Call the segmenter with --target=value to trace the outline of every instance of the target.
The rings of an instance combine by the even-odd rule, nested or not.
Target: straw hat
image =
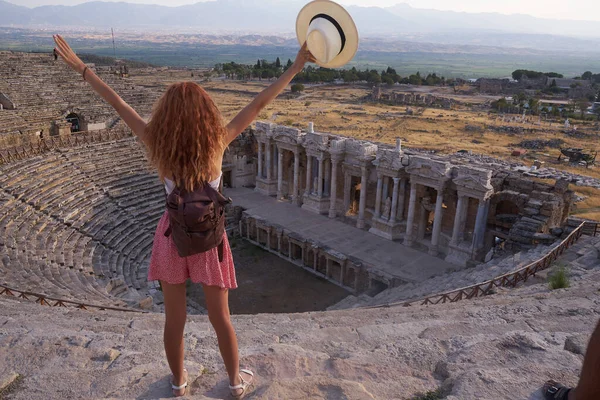
[[[338,68],[349,62],[357,52],[359,36],[354,22],[346,10],[338,4],[329,0],[314,0],[305,6],[300,12],[297,18],[296,27],[297,38],[301,45],[308,41],[308,48],[316,59],[318,65],[328,68]]]

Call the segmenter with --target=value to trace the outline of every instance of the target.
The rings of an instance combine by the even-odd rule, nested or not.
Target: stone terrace
[[[571,385],[576,383],[589,336],[599,316],[600,298],[597,290],[600,275],[597,269],[586,272],[585,278],[575,282],[572,289],[549,291],[544,283],[475,300],[443,305],[351,310],[318,313],[233,316],[233,321],[239,335],[242,363],[257,372],[257,387],[250,399],[412,399],[417,393],[443,388],[447,400],[542,399],[539,388],[546,379],[556,379]],[[43,400],[84,398],[170,398],[168,368],[162,346],[163,315],[157,314],[134,315],[126,313],[49,308],[0,296],[0,386],[21,376],[13,386],[12,399]],[[191,398],[202,399],[224,398],[227,394],[224,370],[214,334],[206,316],[189,316],[185,333],[186,367],[190,372]]]
[[[402,282],[421,282],[434,275],[442,274],[447,271],[456,269],[456,266],[422,252],[382,238],[350,225],[305,210],[245,188],[226,189],[226,195],[231,196],[235,205],[245,209],[241,230],[247,237],[248,233],[243,224],[252,222],[252,227],[261,224],[279,229],[283,235],[301,243],[307,242],[315,253],[328,253],[333,260],[336,256],[360,265],[353,268],[358,271],[346,271],[350,267],[346,264],[339,273],[356,275],[360,274],[361,267],[365,267],[369,281],[356,284],[353,279],[340,279],[330,271],[320,272],[319,262],[312,264],[311,256],[306,254],[296,257],[289,255],[287,249],[280,249],[273,246],[273,251],[290,257],[303,266],[314,266],[315,273],[323,275],[336,283],[354,290],[373,286],[372,280],[383,283],[387,286],[395,286]],[[250,227],[250,236],[256,240],[255,234]],[[270,241],[275,245],[277,239]]]

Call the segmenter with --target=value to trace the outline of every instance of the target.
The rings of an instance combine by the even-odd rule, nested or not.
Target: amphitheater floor
[[[263,195],[247,188],[226,189],[226,195],[232,197],[234,205],[240,206],[252,214],[272,223],[282,226],[286,229],[318,241],[343,254],[357,258],[372,266],[376,269],[406,281],[423,281],[435,275],[439,275],[451,270],[455,270],[459,267],[422,252],[382,238],[342,222],[304,210],[287,202],[279,201],[274,198]]]

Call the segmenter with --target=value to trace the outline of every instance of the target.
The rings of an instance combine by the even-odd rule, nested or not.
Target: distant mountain
[[[31,9],[0,0],[0,25],[26,27],[63,26],[97,28],[116,28],[185,30],[203,32],[285,33],[293,34],[296,15],[306,2],[299,0],[289,1],[267,0],[218,0],[177,7],[109,2],[91,2],[73,6],[44,6]],[[351,6],[347,8],[353,16],[362,35],[399,35],[468,32],[475,37],[474,32],[503,33],[522,33],[551,34],[567,36],[584,36],[600,38],[599,22],[587,21],[572,21],[541,19],[526,15],[505,15],[494,13],[474,14],[413,8],[405,3],[388,8]]]
[[[504,32],[548,34],[572,36],[586,36],[600,38],[600,21],[585,21],[561,20],[537,18],[529,15],[519,14],[506,15],[497,13],[471,13],[414,8],[404,3],[395,6],[386,8],[387,11],[404,18],[419,21],[422,27],[426,27],[429,31],[438,32],[459,30],[466,31],[491,31]]]

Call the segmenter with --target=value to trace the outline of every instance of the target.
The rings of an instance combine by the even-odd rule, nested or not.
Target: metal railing
[[[596,222],[584,221],[558,245],[543,257],[533,262],[518,270],[495,278],[487,281],[447,292],[436,294],[419,299],[368,307],[366,308],[376,308],[397,306],[426,305],[433,305],[447,303],[451,303],[474,298],[491,294],[494,288],[510,287],[514,288],[520,283],[526,281],[537,273],[550,267],[558,258],[566,250],[579,240],[586,230],[591,235],[595,236],[600,232],[599,223]]]
[[[53,307],[74,307],[78,309],[87,310],[91,309],[106,310],[126,312],[147,313],[147,311],[137,309],[121,307],[107,306],[86,303],[70,300],[54,298],[42,294],[19,290],[6,286],[0,284],[0,295],[4,295],[27,300],[33,300],[38,304]]]
[[[59,136],[51,136],[26,145],[0,150],[0,165],[30,158],[47,153],[55,149],[85,145],[111,141],[132,137],[132,133],[128,129],[120,128],[111,130],[91,131]]]

